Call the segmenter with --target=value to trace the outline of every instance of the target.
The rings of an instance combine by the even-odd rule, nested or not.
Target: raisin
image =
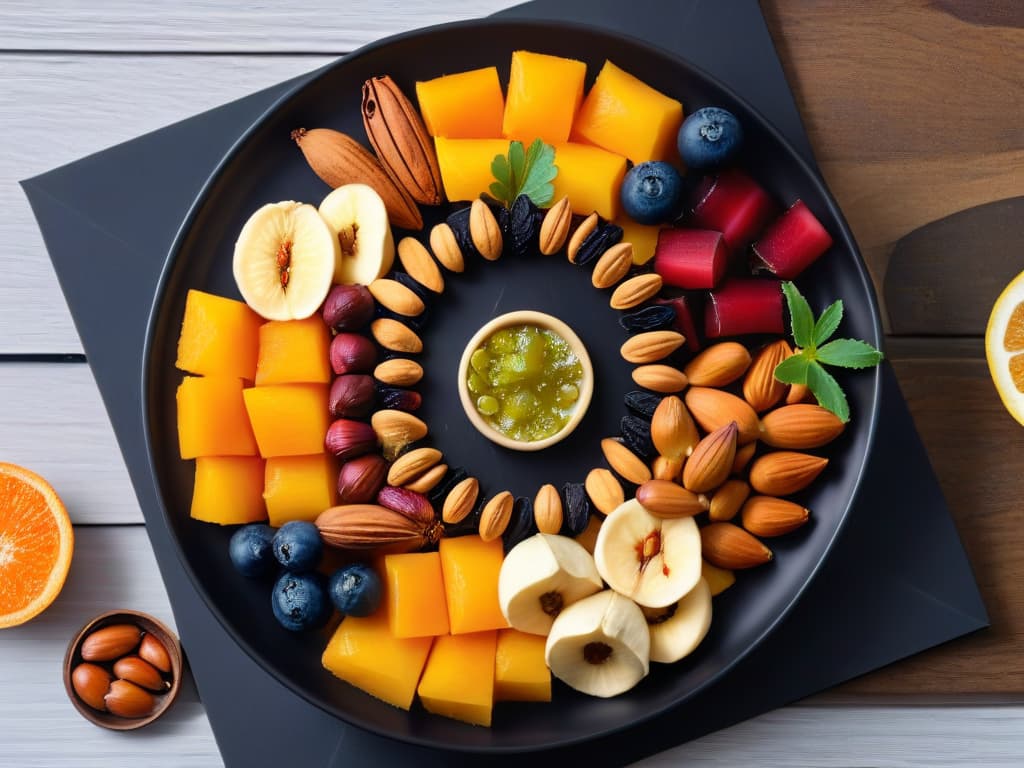
[[[429,499],[436,509],[441,509],[444,501],[450,491],[460,482],[468,477],[468,474],[464,468],[458,467],[451,468],[438,484],[427,493]]]
[[[658,454],[652,440],[650,429],[650,422],[640,417],[631,414],[623,417],[620,422],[620,427],[623,441],[628,448],[646,461],[650,461]]]
[[[536,206],[527,195],[519,195],[514,202],[510,210],[507,231],[507,244],[512,255],[521,257],[529,254],[538,249],[538,241],[540,226],[536,215],[538,211]]]
[[[620,242],[623,236],[623,228],[611,223],[606,223],[599,226],[588,236],[584,240],[576,254],[575,263],[579,266],[585,266],[594,261],[612,246]]]
[[[648,419],[652,419],[655,410],[663,398],[662,396],[642,391],[631,391],[624,396],[624,402],[628,409],[637,415]]]
[[[533,503],[530,498],[520,496],[515,499],[511,519],[502,537],[504,549],[506,554],[516,545],[537,532],[534,517]]]
[[[628,333],[635,333],[668,329],[674,324],[676,317],[675,309],[668,305],[653,305],[632,311],[621,313],[619,323]]]
[[[581,534],[587,528],[592,511],[592,507],[583,483],[566,483],[563,487],[563,506],[564,512],[563,533],[568,536],[575,537]]]
[[[381,409],[390,409],[410,412],[415,411],[419,408],[422,402],[421,394],[412,390],[392,387],[377,387],[377,400]]]

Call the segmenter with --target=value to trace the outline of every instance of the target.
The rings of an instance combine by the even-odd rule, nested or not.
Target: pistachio
[[[477,251],[486,259],[490,261],[497,260],[502,254],[502,237],[500,228],[494,215],[489,206],[479,198],[473,201],[470,211],[470,236]]]
[[[454,273],[462,273],[465,268],[464,258],[453,230],[447,222],[442,222],[432,228],[429,239],[431,249],[436,259],[448,270]]]
[[[539,490],[535,497],[533,507],[535,520],[538,530],[543,533],[558,534],[561,529],[563,521],[563,510],[562,501],[556,488],[550,484],[545,484]]]
[[[563,197],[549,208],[545,215],[541,225],[539,237],[539,251],[545,255],[552,255],[558,252],[564,245],[568,237],[572,216],[572,212],[570,202],[567,196]]]

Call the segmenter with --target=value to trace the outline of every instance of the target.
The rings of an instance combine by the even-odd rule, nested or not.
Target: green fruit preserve
[[[530,325],[517,325],[495,331],[471,356],[467,385],[478,411],[492,427],[511,439],[522,442],[538,441],[556,435],[568,422],[579,398],[583,369],[579,360],[567,341],[553,331]]]

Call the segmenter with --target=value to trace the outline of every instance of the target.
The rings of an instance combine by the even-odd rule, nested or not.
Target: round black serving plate
[[[650,675],[629,693],[607,701],[581,695],[556,682],[552,704],[498,704],[491,729],[470,726],[429,714],[416,705],[410,713],[393,708],[332,677],[319,662],[329,631],[294,635],[277,625],[270,611],[269,583],[244,579],[230,567],[226,548],[231,531],[189,519],[194,465],[177,457],[175,391],[182,375],[173,366],[186,293],[190,287],[238,297],[231,275],[232,245],[246,218],[263,203],[291,199],[318,204],[329,190],[310,170],[288,134],[296,127],[329,127],[364,137],[359,110],[361,83],[372,75],[389,74],[411,95],[416,80],[494,64],[505,82],[512,50],[529,49],[587,61],[590,82],[606,58],[683,103],[687,112],[712,103],[735,111],[748,135],[741,164],[784,205],[802,197],[834,237],[835,247],[798,282],[818,311],[838,296],[846,303],[841,334],[880,343],[880,325],[868,276],[843,217],[818,176],[768,123],[735,94],[688,63],[636,41],[583,26],[494,20],[448,25],[396,37],[368,47],[336,63],[282,99],[242,137],[210,179],[182,227],[164,273],[150,321],[143,388],[151,464],[167,520],[184,567],[207,604],[242,649],[283,684],[322,709],[346,721],[396,739],[440,748],[488,751],[537,749],[584,740],[634,724],[685,701],[721,676],[764,639],[797,600],[828,553],[852,505],[872,441],[879,397],[877,370],[841,377],[854,415],[844,435],[826,450],[832,463],[803,500],[812,511],[812,522],[795,534],[773,540],[774,563],[740,575],[737,584],[716,600],[711,632],[694,655],[674,665],[652,665]],[[589,469],[602,464],[598,440],[619,433],[623,393],[635,388],[617,350],[625,337],[605,293],[591,287],[588,273],[559,258],[535,256],[472,264],[463,275],[447,275],[445,295],[432,303],[424,331],[423,417],[431,428],[430,438],[452,466],[463,466],[489,490],[532,496],[541,484],[583,480]],[[537,309],[565,320],[577,331],[593,357],[597,384],[589,413],[573,435],[553,448],[535,454],[508,451],[491,444],[470,425],[459,404],[455,375],[462,348],[476,329],[492,316],[517,309]]]

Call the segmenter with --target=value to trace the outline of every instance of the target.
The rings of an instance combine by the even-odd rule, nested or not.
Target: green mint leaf
[[[818,362],[811,362],[807,372],[807,386],[814,395],[820,406],[832,412],[844,423],[848,422],[850,416],[848,403],[844,393],[836,380]]]
[[[510,206],[519,195],[527,195],[537,206],[542,207],[550,203],[554,194],[554,188],[551,183],[559,169],[554,165],[555,148],[536,138],[527,150],[519,140],[510,142],[508,156],[496,155],[491,164],[491,171],[496,181],[490,185],[489,189],[492,196]]]
[[[812,362],[811,358],[802,353],[791,356],[780,362],[776,367],[774,372],[774,376],[778,381],[789,384],[807,384],[808,369]]]
[[[794,341],[799,348],[814,349],[814,318],[809,304],[796,287],[791,281],[786,281],[781,284],[786,299],[790,316],[792,333]]]
[[[822,363],[847,368],[861,369],[876,366],[883,358],[882,353],[866,342],[852,339],[838,339],[825,344],[816,351],[816,358]]]
[[[843,304],[842,300],[837,300],[827,308],[818,319],[814,326],[813,333],[813,340],[816,347],[823,345],[832,335],[836,330],[843,316]]]

